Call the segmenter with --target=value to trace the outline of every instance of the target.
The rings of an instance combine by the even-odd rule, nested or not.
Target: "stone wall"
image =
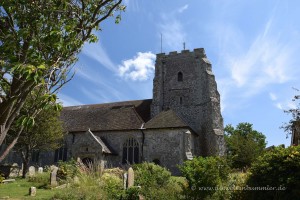
[[[141,130],[123,131],[92,132],[95,135],[104,139],[112,150],[117,154],[115,155],[104,155],[103,158],[106,167],[118,167],[122,166],[123,145],[125,141],[129,138],[133,138],[137,140],[139,144],[139,162],[145,161],[152,162],[158,159],[161,165],[171,170],[172,174],[180,174],[176,166],[177,164],[181,164],[187,159],[186,154],[187,151],[193,151],[194,144],[194,135],[187,133],[190,130],[183,128],[177,128],[175,129],[144,129],[143,132]],[[76,156],[72,154],[72,149],[78,149],[83,147],[75,144],[82,144],[83,141],[89,142],[89,149],[99,149],[99,146],[94,143],[90,142],[87,138],[85,132],[80,133],[76,133],[75,137],[71,134],[68,135],[67,140],[67,146],[71,147],[68,154],[69,158]],[[100,152],[91,152],[91,155],[87,155],[87,157],[96,158]]]
[[[212,70],[211,64],[207,58],[204,49],[196,49],[192,52],[185,50],[180,53],[172,52],[168,55],[158,53],[155,68],[155,77],[153,81],[153,98],[151,112],[152,117],[156,115],[163,110],[172,109],[199,135],[199,141],[196,147],[196,155],[206,155],[223,154],[224,148],[221,143],[216,141],[223,139],[221,135],[216,135],[216,132],[220,133],[223,132],[223,119],[220,110],[220,96],[217,90],[217,85]],[[178,81],[178,73],[182,73],[183,77],[183,81]]]

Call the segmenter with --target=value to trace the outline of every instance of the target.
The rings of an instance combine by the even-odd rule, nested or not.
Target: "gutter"
[[[143,130],[147,129],[145,128],[144,127],[145,123],[144,122],[139,130],[141,131],[142,135],[142,141],[141,152],[141,156],[143,162],[144,160],[144,153],[143,153],[145,138],[145,134]]]

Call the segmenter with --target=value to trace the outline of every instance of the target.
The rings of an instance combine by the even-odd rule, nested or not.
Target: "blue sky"
[[[224,125],[231,124],[235,126],[242,121],[252,123],[254,128],[267,136],[268,145],[290,144],[290,138],[286,139],[285,132],[278,127],[291,118],[282,110],[296,107],[295,102],[291,101],[292,97],[297,93],[291,87],[299,88],[300,62],[299,48],[300,44],[300,1],[294,0],[279,1],[271,0],[171,0],[126,0],[127,10],[122,15],[122,22],[116,26],[111,19],[102,24],[102,31],[95,33],[100,37],[97,44],[86,44],[79,56],[74,79],[61,90],[59,97],[65,106],[152,98],[152,82],[154,73],[155,55],[161,51],[161,33],[163,38],[162,47],[164,53],[183,50],[183,41],[186,45],[186,49],[205,48],[208,58],[211,62],[221,96],[221,103]]]

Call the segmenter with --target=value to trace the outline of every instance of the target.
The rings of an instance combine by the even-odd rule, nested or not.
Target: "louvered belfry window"
[[[140,162],[139,161],[139,143],[133,138],[129,138],[124,142],[123,147],[123,155],[122,162],[123,164],[128,163],[132,164]]]

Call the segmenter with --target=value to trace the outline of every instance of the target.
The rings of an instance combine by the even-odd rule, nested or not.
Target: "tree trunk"
[[[10,150],[14,147],[17,142],[18,139],[20,135],[23,131],[24,127],[22,126],[21,126],[19,131],[17,135],[14,139],[8,146],[2,154],[1,156],[0,154],[0,164],[4,159],[8,154],[9,154]]]
[[[30,151],[29,147],[25,147],[27,148],[22,151],[21,152],[22,159],[23,163],[23,167],[22,178],[26,178],[26,173],[28,172],[29,162],[31,155],[30,156]]]

